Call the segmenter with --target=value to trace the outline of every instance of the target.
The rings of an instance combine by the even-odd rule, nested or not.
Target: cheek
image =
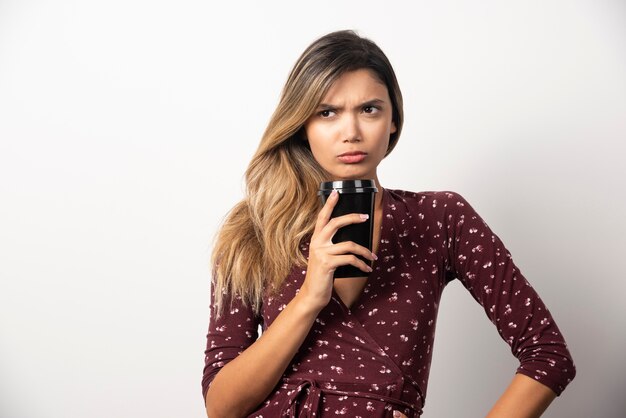
[[[387,149],[389,145],[391,132],[390,133],[389,126],[385,125],[381,127],[380,128],[378,132],[379,144],[379,148],[386,152]]]
[[[306,136],[310,147],[314,154],[318,153],[322,151],[327,147],[330,136],[330,133],[327,128],[319,125],[312,125],[305,129]]]

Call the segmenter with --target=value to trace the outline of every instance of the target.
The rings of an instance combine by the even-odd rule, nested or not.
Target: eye
[[[333,110],[329,109],[326,109],[319,112],[318,113],[319,116],[323,118],[328,118],[334,115],[335,112]]]
[[[377,107],[372,105],[368,105],[363,107],[363,112],[369,114],[373,114],[377,113],[380,109]]]

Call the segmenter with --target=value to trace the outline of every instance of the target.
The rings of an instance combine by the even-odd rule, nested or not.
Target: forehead
[[[366,101],[375,98],[388,101],[389,97],[387,87],[377,76],[372,70],[366,69],[358,69],[360,70],[350,71],[343,74],[336,80],[332,84],[322,100],[325,103],[330,103],[334,101],[353,100],[362,100]]]

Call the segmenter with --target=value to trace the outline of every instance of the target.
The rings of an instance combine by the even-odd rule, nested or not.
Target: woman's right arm
[[[206,397],[206,410],[209,418],[236,417],[245,417],[259,406],[273,390],[309,332],[318,314],[329,302],[332,294],[333,274],[338,266],[350,264],[369,272],[372,268],[353,254],[359,254],[372,261],[375,257],[369,250],[352,242],[332,244],[332,238],[338,229],[349,224],[362,222],[367,220],[358,214],[351,214],[329,219],[339,196],[334,192],[319,213],[309,247],[309,256],[306,277],[299,291],[264,332],[260,338],[221,368],[209,386]]]

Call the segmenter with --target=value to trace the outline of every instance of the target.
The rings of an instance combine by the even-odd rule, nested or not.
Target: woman
[[[291,72],[277,108],[246,172],[247,193],[244,200],[234,207],[219,232],[213,254],[214,276],[211,295],[212,305],[204,369],[203,389],[208,417],[348,416],[353,417],[420,416],[424,404],[438,305],[444,287],[451,279],[459,279],[485,311],[521,363],[511,383],[488,416],[494,417],[538,417],[573,378],[576,370],[561,334],[541,300],[515,266],[508,251],[467,202],[455,192],[411,192],[381,188],[377,173],[378,165],[396,146],[403,122],[402,98],[392,67],[383,52],[375,44],[348,30],[324,35],[306,49]],[[375,198],[373,251],[351,242],[333,244],[331,239],[340,227],[365,221],[366,215],[351,214],[331,219],[332,208],[340,198],[335,191],[322,206],[316,193],[320,182],[341,179],[374,179],[379,192]],[[364,271],[363,278],[332,278],[336,267],[350,264]],[[257,340],[259,324],[264,332]]]

